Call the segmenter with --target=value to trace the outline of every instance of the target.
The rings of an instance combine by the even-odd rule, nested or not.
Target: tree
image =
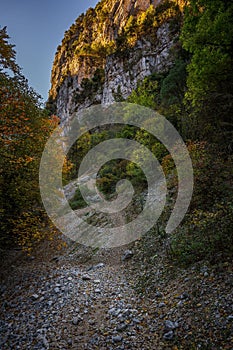
[[[0,213],[1,218],[0,223],[0,243],[5,244],[15,238],[23,246],[30,249],[34,241],[37,241],[44,237],[46,233],[44,227],[46,223],[44,213],[40,204],[39,177],[39,168],[40,160],[46,140],[55,126],[58,124],[57,118],[49,118],[45,111],[41,108],[39,96],[29,87],[27,81],[22,74],[15,58],[14,46],[9,43],[9,37],[5,28],[0,30],[0,186],[1,190],[0,195],[1,206]]]
[[[20,69],[15,60],[16,53],[14,49],[14,45],[13,45],[8,42],[9,38],[6,27],[5,26],[2,30],[0,27],[0,72],[2,72],[7,69],[9,69],[13,72],[15,73],[19,73]]]
[[[187,69],[188,73],[187,82],[188,89],[185,96],[186,105],[191,107],[189,109],[196,123],[191,123],[193,129],[194,125],[198,130],[199,137],[223,144],[227,144],[228,149],[231,143],[233,127],[232,117],[233,77],[233,24],[232,20],[233,12],[233,2],[222,0],[192,0],[186,8],[185,15],[184,24],[182,29],[181,38],[184,48],[192,54],[191,61]]]

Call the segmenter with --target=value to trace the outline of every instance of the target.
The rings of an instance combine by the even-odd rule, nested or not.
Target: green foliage
[[[122,97],[121,87],[122,86],[118,85],[117,90],[116,92],[113,92],[113,96],[115,101],[118,102],[123,102],[124,100],[123,95]]]
[[[46,102],[46,110],[48,113],[48,115],[56,115],[57,111],[56,104],[55,100],[53,100],[52,96],[49,96],[48,100]]]
[[[92,130],[91,132],[87,132],[82,135],[74,144],[71,148],[68,154],[68,158],[70,162],[75,165],[70,169],[69,176],[69,180],[75,179],[78,175],[78,170],[83,158],[87,153],[90,149],[94,147],[101,142],[110,138],[111,138],[112,134],[115,135],[115,132],[102,129],[100,130]]]
[[[145,176],[140,167],[133,163],[126,160],[120,159],[114,159],[105,164],[100,171],[98,175],[97,186],[101,192],[111,198],[113,194],[114,195],[117,182],[122,179],[126,179],[130,181],[134,187],[138,190],[146,185],[146,180]]]
[[[186,84],[186,69],[187,63],[182,60],[183,59],[178,59],[170,70],[168,74],[163,80],[161,85],[160,96],[162,103],[165,107],[169,107],[173,105],[177,105],[178,106],[182,104],[184,96]]]
[[[7,33],[7,29],[5,26],[2,30],[0,27],[0,70],[1,74],[4,70],[11,70],[14,74],[18,74],[20,72],[20,68],[16,62],[16,53],[14,49],[15,46],[9,43],[9,39],[10,39]]]
[[[81,209],[86,207],[87,205],[85,201],[82,196],[80,189],[81,188],[78,188],[75,193],[75,194],[71,200],[69,202],[70,206],[72,209],[73,210]]]
[[[115,45],[114,41],[105,42],[95,41],[91,43],[82,44],[82,45],[75,48],[75,52],[76,56],[82,56],[87,57],[87,56],[91,57],[104,58],[109,55],[115,51]],[[76,42],[75,42],[73,46],[76,46]]]
[[[181,132],[184,138],[186,137],[184,124],[184,119],[186,115],[185,107],[183,101],[186,89],[186,77],[187,79],[186,68],[187,64],[182,56],[182,52],[180,52],[180,58],[177,59],[174,64],[171,68],[168,73],[164,78],[161,83],[161,88],[159,94],[160,102],[159,109],[161,114],[165,115],[168,120]]]
[[[232,232],[233,210],[233,203],[232,200],[228,202],[218,202],[218,204],[210,210],[196,210],[188,217],[187,222],[176,234],[173,239],[172,245],[172,249],[174,253],[174,257],[181,263],[187,265],[200,260],[208,260],[214,263],[218,260],[220,261],[232,256],[233,250],[233,236]]]
[[[130,47],[132,47],[136,44],[137,40],[144,36],[148,37],[152,40],[156,40],[156,34],[158,27],[162,25],[165,22],[171,19],[176,19],[176,23],[181,23],[181,13],[178,5],[177,5],[172,1],[163,1],[161,5],[160,3],[156,8],[152,5],[145,11],[136,16],[131,15],[128,19],[123,29],[118,34],[116,41],[116,50],[118,54],[122,53],[122,54],[126,55]],[[174,23],[173,25],[174,29],[175,27]]]
[[[157,77],[153,75],[151,76],[146,78],[142,81],[138,83],[138,85],[136,89],[132,91],[131,95],[127,98],[128,102],[137,104],[154,109],[156,108],[158,100],[159,90],[159,79],[156,79]]]
[[[78,170],[80,165],[83,158],[89,150],[91,146],[91,136],[89,132],[86,132],[76,141],[69,151],[67,157],[72,164],[74,164],[74,165],[70,170],[69,174],[68,179],[69,180],[76,178],[78,174]]]
[[[232,68],[233,6],[230,1],[218,0],[192,0],[187,3],[184,18],[184,24],[181,31],[182,50],[180,41],[176,41],[173,53],[175,61],[172,67],[164,74],[154,74],[139,82],[137,88],[132,92],[127,101],[145,106],[156,110],[167,117],[178,130],[186,141],[193,162],[195,181],[193,197],[187,217],[172,238],[172,250],[177,261],[187,264],[203,259],[213,259],[218,256],[229,256],[232,252],[232,174],[233,172],[231,155],[233,148],[232,138],[233,124],[232,120],[233,72]],[[91,23],[91,18],[86,19],[84,27],[82,23],[78,36],[70,33],[73,47],[77,49],[77,55],[90,56],[103,59],[108,55],[114,53],[125,58],[139,38],[144,37],[155,40],[157,28],[167,20],[171,30],[178,32],[182,17],[176,1],[164,1],[155,8],[151,6],[146,11],[134,16],[129,16],[125,26],[118,35],[115,42],[106,43],[93,39],[86,26]],[[76,163],[80,162],[81,158],[89,148],[110,137],[122,137],[138,141],[151,150],[162,164],[168,182],[169,196],[168,209],[163,217],[169,217],[170,203],[174,203],[178,185],[178,180],[174,163],[167,151],[149,132],[125,125],[119,130],[95,130],[88,136],[88,140],[82,139],[80,144],[76,144]],[[98,188],[109,198],[115,195],[116,183],[123,178],[130,180],[137,190],[146,188],[146,179],[139,165],[118,158],[104,165],[98,175]],[[91,79],[83,80],[80,91],[77,91],[76,101],[81,102],[91,94],[96,93],[105,79],[102,71]],[[100,22],[108,19],[108,11],[103,0],[96,8],[96,15]],[[123,101],[122,93],[119,85],[114,96],[117,101]],[[83,202],[77,193],[75,208]],[[145,154],[135,153],[135,158],[140,161]]]
[[[232,43],[233,33],[233,24],[232,20],[233,12],[233,5],[231,1],[218,0],[214,1],[208,0],[201,0],[197,1],[190,1],[190,5],[186,8],[184,24],[182,29],[181,38],[184,48],[192,54],[191,62],[188,66],[188,71],[186,101],[187,108],[191,105],[189,109],[192,118],[191,129],[195,129],[201,138],[227,145],[231,144],[233,127],[232,123],[233,69],[233,47]]]
[[[166,117],[180,132],[183,132],[184,126],[183,120],[185,113],[185,108],[183,102],[184,94],[186,90],[186,65],[181,53],[181,58],[176,60],[174,64],[167,73],[159,74],[154,73],[150,76],[146,77],[143,81],[139,82],[137,87],[127,99],[130,102],[145,106],[156,110]]]
[[[95,95],[98,91],[103,86],[105,77],[105,73],[103,69],[99,68],[97,68],[92,78],[84,78],[81,83],[81,88],[76,90],[76,92],[73,98],[76,103],[80,103],[84,102],[86,98],[91,98],[91,96]]]
[[[224,257],[231,256],[233,251],[233,236],[231,223],[233,218],[233,206],[232,197],[233,193],[232,186],[233,181],[232,176],[233,167],[232,164],[232,157],[224,158],[223,154],[218,153],[217,149],[210,146],[202,142],[189,142],[188,149],[193,163],[195,182],[193,197],[190,207],[189,214],[183,224],[172,237],[172,249],[176,260],[184,264],[189,264],[204,259],[212,261],[218,257]],[[170,172],[174,169],[174,164],[170,163]],[[169,164],[167,161],[165,165]]]

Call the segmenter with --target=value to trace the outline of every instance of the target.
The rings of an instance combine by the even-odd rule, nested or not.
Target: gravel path
[[[35,260],[17,261],[9,278],[4,278],[1,287],[2,298],[0,328],[1,332],[0,349],[4,350],[13,349],[36,349],[40,350],[47,349],[122,349],[158,349],[153,323],[157,321],[152,319],[149,315],[148,300],[146,301],[136,293],[133,288],[134,281],[129,281],[124,273],[125,265],[123,259],[125,247],[109,250],[102,250],[93,256],[89,254],[88,249],[79,245],[79,251],[72,252],[72,246],[62,256],[52,258],[48,249],[46,257],[42,258],[39,254]],[[68,197],[73,195],[74,184],[65,190]],[[123,218],[117,214],[112,220],[122,224]],[[86,209],[79,211],[81,216],[86,215]],[[85,253],[88,257],[85,263]],[[132,254],[126,254],[129,258]]]
[[[1,296],[0,313],[0,350],[18,349],[23,350],[68,349],[103,349],[180,350],[209,349],[214,350],[233,349],[232,326],[233,322],[232,283],[231,265],[224,263],[221,271],[215,271],[203,265],[178,272],[173,276],[163,279],[163,265],[152,266],[151,271],[145,270],[145,261],[141,263],[142,269],[136,266],[141,260],[135,247],[133,256],[123,247],[119,249],[93,251],[85,247],[73,245],[60,254],[42,247],[33,258],[19,257],[15,260],[3,260],[2,282],[0,289]],[[136,283],[141,277],[144,281],[142,287],[146,288],[148,279],[154,276],[154,283],[150,286],[149,293],[136,293],[135,288]],[[122,256],[131,257],[123,261]]]
[[[1,280],[0,291],[1,298],[0,309],[0,350],[43,350],[52,349],[95,350],[131,349],[150,350],[208,350],[233,350],[233,333],[232,329],[233,319],[232,288],[233,284],[232,261],[224,261],[214,267],[202,262],[185,270],[170,266],[170,262],[166,259],[166,247],[159,243],[159,237],[152,236],[135,242],[132,253],[127,247],[96,251],[77,244],[70,244],[60,254],[45,243],[35,252],[33,257],[27,257],[18,252],[2,253],[0,276]],[[123,218],[118,215],[113,218],[119,223],[123,224]],[[86,214],[86,209],[79,212],[81,216]]]
[[[51,261],[37,265],[36,261],[29,262],[25,265],[15,267],[14,278],[1,286],[2,296],[1,312],[2,318],[0,323],[1,335],[0,346],[1,350],[16,349],[132,349],[159,349],[155,346],[156,340],[153,328],[153,321],[148,315],[148,309],[145,301],[136,294],[124,274],[124,263],[120,258],[122,251],[117,251],[112,260],[108,253],[100,255],[106,262],[97,262],[93,265],[89,262],[85,264],[76,263],[72,254],[63,257],[56,263],[56,257]]]

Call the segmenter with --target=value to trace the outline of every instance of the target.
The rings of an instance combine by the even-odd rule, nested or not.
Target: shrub
[[[233,215],[233,201],[225,202],[224,201],[217,204],[209,211],[205,211],[201,209],[195,210],[189,217],[185,225],[173,236],[172,247],[173,252],[176,259],[185,265],[204,259],[210,260],[212,262],[216,261],[217,256],[221,259],[232,256],[233,250],[233,233],[232,229]]]
[[[194,174],[194,190],[189,212],[183,224],[172,237],[172,249],[174,252],[174,257],[180,262],[186,265],[202,259],[208,259],[213,262],[218,256],[223,257],[231,256],[233,249],[233,233],[232,229],[233,215],[233,203],[232,198],[233,192],[232,187],[233,181],[232,172],[233,174],[232,157],[227,157],[217,152],[217,147],[210,147],[206,142],[188,142],[188,148],[193,162]],[[169,155],[163,161],[168,172],[172,173],[175,167]]]

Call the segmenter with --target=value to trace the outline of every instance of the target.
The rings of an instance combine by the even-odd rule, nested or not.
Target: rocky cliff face
[[[62,122],[72,116],[76,111],[92,105],[101,103],[105,105],[127,98],[140,80],[155,72],[163,72],[169,69],[174,60],[174,53],[182,16],[182,1],[140,0],[103,0],[93,9],[89,9],[85,15],[81,15],[65,34],[62,44],[58,47],[53,66],[51,80],[51,87],[49,100]]]

